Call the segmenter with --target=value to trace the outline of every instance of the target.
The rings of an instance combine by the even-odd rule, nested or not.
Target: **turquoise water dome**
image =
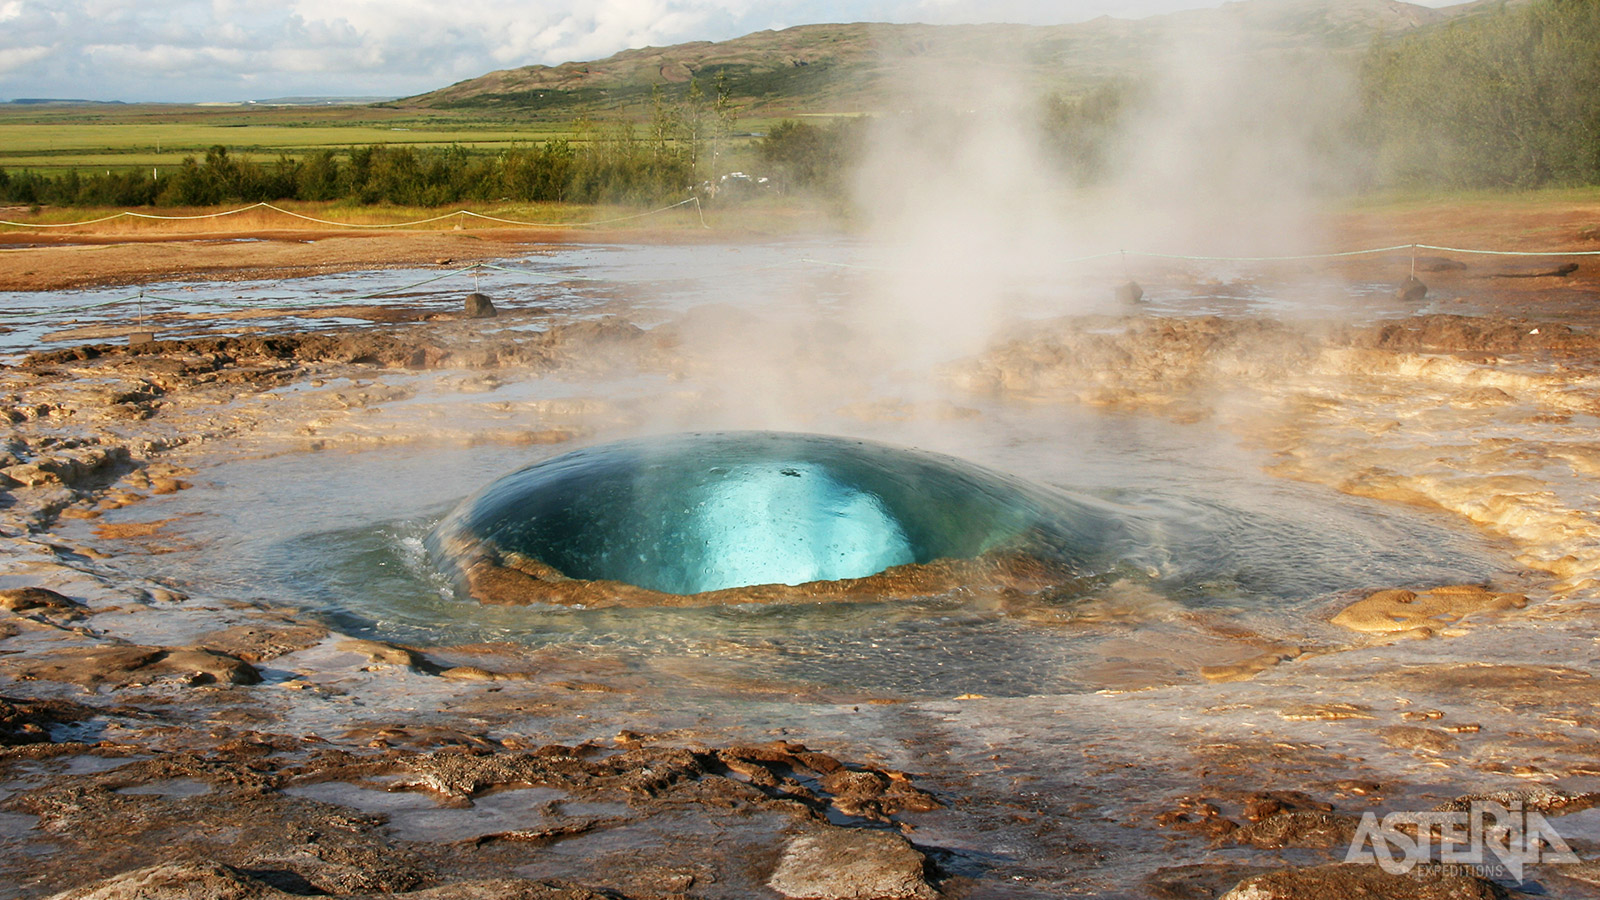
[[[621,582],[654,591],[682,595],[757,585],[794,585],[872,576],[892,567],[944,559],[970,559],[997,550],[1022,552],[1086,567],[1125,537],[1123,523],[1100,503],[1026,482],[952,457],[855,439],[792,433],[726,432],[671,435],[597,445],[540,462],[501,478],[461,504],[435,530],[428,543],[438,558],[465,546],[523,555],[574,579]]]

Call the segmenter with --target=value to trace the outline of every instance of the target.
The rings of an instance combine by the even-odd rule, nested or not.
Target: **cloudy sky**
[[[883,21],[940,23],[998,21],[1044,24],[1078,21],[1104,14],[1133,18],[1180,9],[1221,5],[1211,0],[732,0],[383,0],[0,0],[0,100],[41,97],[104,100],[204,101],[258,99],[291,96],[405,96],[505,67],[599,58],[629,47],[729,38],[759,30],[820,22]],[[1442,6],[1458,0],[1422,0],[1427,5]]]

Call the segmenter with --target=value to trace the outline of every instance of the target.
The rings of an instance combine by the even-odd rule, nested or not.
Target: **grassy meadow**
[[[203,157],[208,148],[222,144],[239,157],[267,160],[286,155],[297,158],[313,151],[371,145],[426,147],[462,146],[478,151],[558,139],[577,140],[571,122],[523,122],[442,112],[403,111],[367,106],[269,107],[224,107],[165,105],[26,106],[0,104],[0,169],[55,175],[70,170],[176,169],[186,157]]]
[[[139,105],[105,104],[69,106],[0,104],[0,169],[56,175],[75,170],[85,173],[156,169],[163,172],[179,168],[186,157],[202,158],[210,147],[224,145],[236,157],[265,163],[285,155],[297,159],[314,152],[377,145],[418,148],[462,147],[477,153],[562,139],[579,145],[593,137],[575,128],[572,119],[536,119],[512,114],[479,111],[407,109],[362,105],[277,107],[273,106]],[[772,119],[740,120],[740,131],[762,133],[776,123]],[[751,139],[736,141],[735,152]]]

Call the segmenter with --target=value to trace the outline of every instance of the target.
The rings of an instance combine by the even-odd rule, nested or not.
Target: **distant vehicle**
[[[774,183],[767,176],[754,176],[738,171],[725,173],[714,181],[705,181],[700,184],[697,191],[702,197],[728,200],[748,198],[775,188]]]

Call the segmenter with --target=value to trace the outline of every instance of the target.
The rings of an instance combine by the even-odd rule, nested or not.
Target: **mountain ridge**
[[[403,106],[581,114],[596,109],[645,104],[657,89],[679,97],[693,79],[707,89],[718,76],[725,76],[735,100],[754,114],[783,114],[801,111],[864,112],[882,108],[889,78],[910,63],[942,70],[1005,73],[1022,84],[1057,93],[1081,93],[1108,79],[1134,76],[1178,34],[1188,40],[1237,43],[1239,53],[1360,52],[1376,37],[1438,25],[1499,3],[1488,0],[1435,9],[1395,0],[1238,0],[1216,8],[1189,10],[1141,19],[1098,18],[1068,25],[940,25],[876,23],[812,24],[755,32],[725,41],[695,41],[661,47],[630,48],[602,59],[503,69],[396,102]]]

